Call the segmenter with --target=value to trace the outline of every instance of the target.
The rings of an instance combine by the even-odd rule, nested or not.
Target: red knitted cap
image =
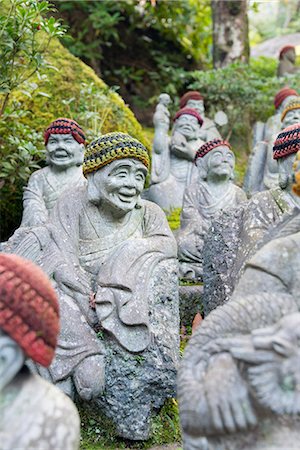
[[[59,330],[59,310],[57,296],[49,280],[42,270],[31,262],[16,255],[0,253],[0,328],[19,344],[26,355],[34,361],[46,367],[49,366],[54,356]]]
[[[208,153],[214,149],[221,146],[227,146],[230,150],[231,148],[231,146],[228,141],[219,139],[216,139],[209,141],[201,146],[197,151],[195,156],[194,161],[196,164],[196,160],[203,157]]]
[[[197,119],[199,123],[201,127],[203,123],[203,120],[199,113],[194,109],[190,108],[182,108],[176,113],[174,119],[174,123],[180,116],[185,115],[191,115],[197,118]]]
[[[73,138],[80,144],[85,143],[85,137],[84,133],[82,129],[76,121],[66,118],[58,118],[50,124],[44,133],[44,137],[45,145],[47,145],[50,134],[72,134]]]
[[[298,96],[298,94],[295,90],[288,87],[285,87],[278,91],[274,98],[274,105],[276,109],[278,109],[282,103],[287,97],[292,96]]]
[[[179,104],[180,108],[184,108],[189,100],[202,100],[204,99],[202,95],[197,91],[187,91],[180,99]]]
[[[292,49],[295,50],[295,46],[291,45],[287,45],[287,46],[282,47],[279,54],[279,59],[281,59],[284,54],[285,53]]]
[[[295,124],[286,128],[280,133],[278,135],[274,143],[273,150],[273,158],[276,159],[282,158],[297,152],[300,148],[300,124]]]

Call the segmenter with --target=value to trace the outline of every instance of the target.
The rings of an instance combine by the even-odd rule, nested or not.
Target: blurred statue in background
[[[291,45],[287,45],[280,50],[279,58],[279,62],[277,70],[277,77],[281,77],[287,74],[292,74],[297,72],[298,68],[295,67],[296,59],[296,53],[295,46]]]
[[[203,120],[199,113],[195,109],[187,108],[183,108],[176,113],[174,120],[174,124],[169,146],[168,158],[161,155],[156,154],[155,167],[161,167],[160,177],[160,181],[151,185],[147,192],[147,199],[156,203],[165,210],[169,210],[182,207],[183,196],[185,187],[189,184],[192,178],[192,164],[197,150],[203,142],[200,136],[200,132]]]
[[[0,448],[6,450],[42,448],[44,450],[53,450],[62,449],[75,450],[79,448],[80,428],[79,416],[76,409],[71,400],[58,389],[37,375],[31,374],[25,363],[26,357],[46,367],[50,365],[54,355],[59,327],[59,319],[58,302],[55,292],[45,274],[31,262],[14,255],[0,254]]]
[[[159,97],[159,102],[157,106],[153,117],[154,129],[154,137],[152,150],[151,173],[151,184],[159,183],[165,179],[165,173],[168,173],[170,169],[170,163],[169,148],[170,138],[168,134],[170,123],[170,114],[167,106],[171,103],[171,99],[168,94],[162,93]]]
[[[235,208],[237,205],[246,200],[246,196],[243,190],[233,184],[235,162],[235,158],[230,145],[227,141],[223,141],[218,138],[201,146],[197,152],[194,160],[198,170],[198,177],[187,188],[184,197],[180,229],[177,236],[178,248],[178,257],[180,265],[180,276],[184,278],[202,280],[203,267],[202,250],[205,236],[209,229],[212,220],[221,212],[228,209]]]
[[[288,95],[282,103],[285,108],[279,107],[282,112],[281,112],[279,129],[274,133],[271,140],[270,134],[266,135],[266,140],[258,142],[253,152],[253,154],[249,162],[249,166],[244,187],[247,193],[251,194],[273,188],[278,186],[279,174],[278,169],[278,165],[273,157],[273,143],[279,131],[289,126],[300,122],[300,97],[295,97],[294,91],[290,90]],[[274,127],[278,120],[277,118],[273,123]]]

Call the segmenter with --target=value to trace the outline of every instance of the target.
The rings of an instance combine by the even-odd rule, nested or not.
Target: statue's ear
[[[25,361],[25,357],[24,353],[21,348],[13,339],[6,335],[0,335],[0,390],[13,380],[13,379],[23,366]]]
[[[99,204],[100,201],[98,189],[97,189],[94,178],[94,173],[92,173],[87,175],[87,188],[88,200],[93,203],[95,204]]]

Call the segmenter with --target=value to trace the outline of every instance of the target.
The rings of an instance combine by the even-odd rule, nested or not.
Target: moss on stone
[[[173,208],[169,214],[167,214],[167,219],[171,230],[177,230],[180,226],[180,220],[181,208]]]
[[[30,97],[21,89],[14,94],[13,98],[21,102],[20,107],[30,113],[23,118],[24,123],[29,124],[38,131],[42,130],[54,119],[61,116],[70,116],[79,122],[88,133],[88,138],[96,138],[99,133],[105,133],[113,131],[120,131],[128,133],[140,140],[149,147],[149,143],[143,133],[142,128],[135,118],[131,110],[125,104],[122,98],[102,81],[91,68],[74,56],[55,39],[51,42],[44,58],[53,68],[48,69],[45,76],[40,77],[36,76],[31,79],[29,88],[34,87]],[[37,84],[35,89],[33,83]]]

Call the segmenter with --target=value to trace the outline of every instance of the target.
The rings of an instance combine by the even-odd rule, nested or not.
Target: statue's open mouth
[[[118,196],[121,201],[130,203],[136,196],[136,193],[135,192],[131,193],[124,193],[119,192]]]
[[[58,150],[60,151],[56,151],[54,155],[56,159],[68,159],[70,156],[69,152],[68,152],[64,150]]]

